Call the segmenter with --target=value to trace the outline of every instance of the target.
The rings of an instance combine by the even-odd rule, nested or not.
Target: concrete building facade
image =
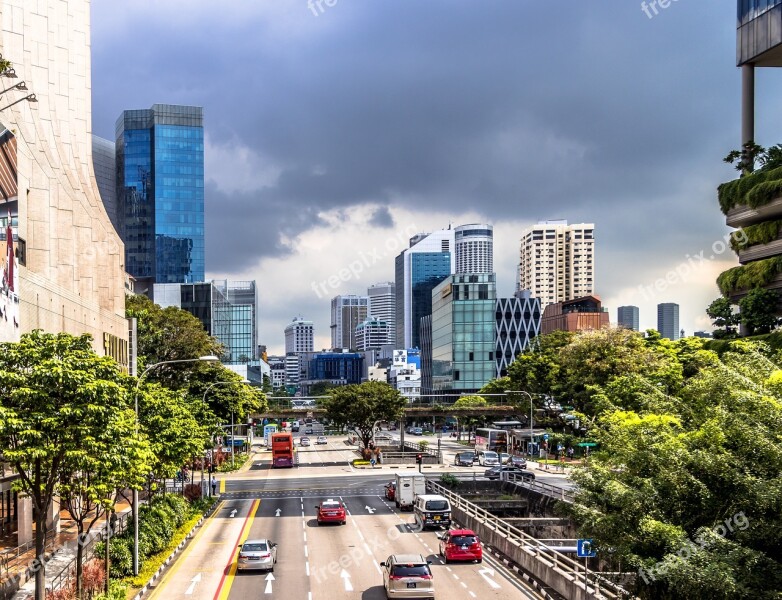
[[[305,320],[301,315],[293,318],[292,322],[285,327],[285,348],[286,354],[304,352],[312,352],[314,349],[314,325],[312,321]]]
[[[530,290],[532,297],[540,299],[542,309],[551,304],[594,294],[595,289],[594,280],[595,269],[594,246],[594,224],[577,224],[569,225],[564,219],[553,221],[543,221],[525,230],[522,234],[520,252],[518,290]]]
[[[455,273],[468,273],[472,274],[483,273],[493,273],[493,226],[486,224],[469,224],[459,226],[454,229],[455,245]]]
[[[367,290],[368,304],[368,316],[377,318],[387,323],[389,328],[387,340],[384,344],[395,344],[396,339],[395,326],[396,313],[395,308],[396,301],[395,282],[384,282],[371,285]]]
[[[331,345],[332,349],[356,350],[357,346],[356,333],[356,327],[361,323],[366,320],[368,312],[368,296],[341,295],[334,297],[331,301]]]
[[[389,331],[389,326],[387,322],[375,317],[370,317],[365,320],[356,327],[355,335],[356,343],[356,351],[363,352],[370,350],[380,350],[387,342]]]
[[[541,321],[541,331],[543,335],[557,331],[569,331],[596,330],[610,326],[608,311],[603,308],[600,298],[596,296],[587,296],[549,305],[544,309]]]

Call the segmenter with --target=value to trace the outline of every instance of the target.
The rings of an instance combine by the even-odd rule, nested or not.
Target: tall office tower
[[[531,340],[540,334],[542,313],[539,300],[531,297],[528,291],[517,291],[512,298],[497,298],[496,303],[495,355],[496,365],[496,378],[507,376],[508,367],[520,354],[526,350]]]
[[[161,283],[191,283],[204,281],[205,263],[204,236],[204,168],[203,109],[199,107],[156,104],[150,109],[124,111],[116,123],[117,197],[121,227],[120,234],[125,244],[126,267],[128,272],[142,284]]]
[[[235,282],[225,280],[188,284],[153,284],[153,300],[162,307],[175,306],[191,313],[201,321],[206,331],[224,345],[226,351],[220,360],[225,364],[246,364],[254,359],[257,348],[255,321],[256,320],[255,285],[255,281]]]
[[[382,344],[395,344],[396,337],[395,330],[395,320],[396,316],[395,309],[396,298],[395,293],[395,282],[384,282],[371,285],[367,290],[368,300],[368,316],[377,318],[388,323],[388,335],[387,340]]]
[[[493,273],[493,226],[486,224],[467,224],[455,228],[455,273],[459,274],[464,273],[470,274]]]
[[[431,337],[431,385],[428,381],[435,393],[449,391],[473,392],[478,390],[496,376],[496,311],[497,307],[495,274],[456,274],[448,277],[432,290]]]
[[[421,233],[410,238],[410,247],[401,252],[395,259],[396,322],[395,326],[396,340],[396,347],[400,349],[420,348],[420,319],[432,312],[432,289],[454,272],[455,260],[454,246],[456,241],[453,229],[435,231],[431,234]]]
[[[680,338],[679,317],[679,305],[675,303],[660,303],[657,307],[657,329],[662,337],[672,340],[676,340]]]
[[[301,315],[293,318],[292,322],[285,327],[285,348],[286,354],[305,352],[312,352],[314,349],[314,326],[312,321],[307,321]]]
[[[594,294],[594,224],[577,224],[569,225],[563,220],[543,221],[525,230],[522,234],[520,249],[519,278],[519,290],[530,290],[532,297],[540,298],[542,310],[548,305]]]
[[[94,174],[91,105],[90,1],[72,0],[67,3],[3,0],[0,4],[0,55],[10,63],[3,72],[3,108],[0,117],[0,222],[3,283],[0,290],[0,341],[18,341],[22,334],[38,329],[53,333],[91,334],[93,349],[101,355],[110,355],[127,367],[128,324],[125,318],[124,248],[103,207]]]
[[[387,344],[389,326],[387,322],[376,317],[369,317],[357,326],[355,331],[356,345],[356,349],[359,353],[371,350],[380,350],[382,346]]]
[[[635,331],[639,331],[639,308],[636,306],[629,305],[631,306],[621,306],[618,308],[617,321],[617,325]]]
[[[355,350],[357,347],[355,331],[357,326],[367,318],[368,310],[368,296],[341,295],[334,297],[331,301],[331,346],[333,350],[340,349]]]
[[[120,232],[120,223],[117,210],[116,183],[116,158],[115,143],[92,134],[93,165],[96,181],[102,202],[115,231]]]

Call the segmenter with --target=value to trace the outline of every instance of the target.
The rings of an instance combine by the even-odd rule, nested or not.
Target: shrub
[[[109,594],[100,594],[94,597],[93,600],[125,600],[127,596],[127,587],[124,583],[116,581],[111,581],[109,585]]]
[[[183,495],[188,501],[192,502],[202,497],[202,490],[201,485],[192,483],[185,486],[183,493]]]
[[[423,452],[426,451],[429,445],[429,442],[425,440],[418,442],[418,446],[419,450]]]
[[[460,483],[459,479],[451,473],[443,473],[440,478],[441,484],[448,487],[457,487]]]
[[[774,277],[782,272],[782,257],[774,257],[768,259],[756,261],[730,269],[719,275],[717,283],[723,295],[728,296],[732,293],[738,290],[749,290],[758,287],[765,287]]]
[[[111,574],[115,577],[119,576],[122,577],[132,574],[132,548],[133,540],[123,535],[122,537],[115,537],[110,540],[110,550]],[[94,554],[97,558],[105,556],[105,542],[98,542],[94,547]],[[140,550],[140,562],[142,556]]]

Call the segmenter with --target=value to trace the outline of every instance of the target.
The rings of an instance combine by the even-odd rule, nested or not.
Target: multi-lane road
[[[390,471],[353,470],[347,459],[356,457],[341,439],[330,438],[330,444],[299,449],[299,467],[291,470],[271,470],[268,456],[260,452],[250,470],[228,476],[220,482],[220,501],[212,517],[206,520],[182,554],[154,587],[151,597],[159,600],[172,599],[214,600],[260,598],[284,598],[288,600],[310,600],[342,598],[367,600],[385,598],[380,563],[392,554],[407,553],[420,554],[431,561],[437,597],[452,599],[497,598],[509,599],[538,598],[538,594],[523,581],[505,569],[486,552],[482,564],[445,564],[440,555],[436,531],[415,532],[411,513],[399,513],[393,503],[385,500],[383,486],[391,477]],[[237,572],[237,549],[244,539],[266,538],[277,543],[278,561],[273,573]],[[328,498],[343,500],[348,510],[347,525],[317,526],[316,505]]]

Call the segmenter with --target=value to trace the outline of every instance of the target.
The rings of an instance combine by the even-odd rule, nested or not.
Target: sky
[[[640,2],[621,0],[542,2],[527,0],[239,0],[218,3],[201,0],[132,1],[92,0],[92,122],[95,135],[114,140],[114,123],[122,111],[164,103],[204,106],[205,122],[206,277],[257,281],[259,292],[259,340],[272,354],[284,352],[284,327],[297,314],[315,322],[316,349],[329,347],[330,298],[338,294],[365,294],[369,284],[394,279],[394,259],[413,233],[484,221],[494,225],[494,259],[500,296],[513,294],[521,231],[542,219],[595,223],[596,290],[615,323],[618,305],[639,305],[641,328],[655,328],[657,303],[680,303],[680,325],[687,334],[711,327],[704,308],[719,295],[715,276],[738,261],[725,243],[729,231],[717,203],[716,186],[736,175],[721,159],[740,142],[740,72],[735,65],[735,2],[731,0],[673,0],[667,8],[644,12]],[[768,147],[782,140],[777,98],[782,94],[782,76],[768,69],[757,72],[757,142]]]

